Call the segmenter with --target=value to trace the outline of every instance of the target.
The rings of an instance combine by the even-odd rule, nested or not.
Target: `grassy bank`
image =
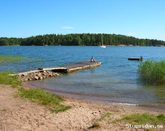
[[[10,55],[0,55],[0,63],[11,62],[17,62],[23,60],[23,57],[21,56],[16,56],[12,55],[14,56]]]
[[[139,68],[140,78],[145,82],[151,84],[161,84],[165,83],[165,61],[158,61],[160,62],[152,61],[145,61],[144,63],[140,64]]]
[[[118,125],[120,123],[121,125],[121,123],[125,125],[129,124],[132,125],[147,125],[145,124],[154,125],[160,125],[164,126],[165,124],[165,115],[163,114],[154,115],[152,114],[147,113],[139,114],[138,113],[132,114],[128,114],[124,116],[121,116],[121,118],[114,119],[114,114],[107,112],[108,113],[103,113],[100,118],[95,121],[92,126],[91,125],[88,129],[96,128],[100,128],[104,126],[105,123],[109,124],[111,124],[109,123]]]
[[[157,124],[161,124],[165,125],[165,115],[161,114],[160,115],[156,115],[144,113],[145,114],[132,114],[127,116],[122,119],[122,121],[124,121],[131,124],[152,124],[156,125]]]
[[[12,76],[11,77],[10,72],[0,72],[0,84],[12,85],[10,86],[17,88],[18,92],[18,96],[23,97],[21,98],[25,98],[32,101],[33,102],[40,103],[38,104],[46,105],[50,110],[51,108],[51,111],[57,112],[61,112],[66,110],[70,108],[70,107],[65,105],[61,102],[65,101],[60,97],[48,92],[41,89],[25,89],[25,88],[20,85],[22,85],[17,76]]]
[[[0,84],[12,85],[10,86],[14,87],[18,87],[21,86],[21,82],[19,80],[17,76],[13,76],[9,75],[12,73],[10,72],[0,72]]]
[[[30,89],[20,88],[18,91],[18,95],[22,97],[30,100],[34,102],[36,102],[40,104],[46,105],[51,111],[56,112],[61,112],[66,110],[70,108],[69,106],[66,106],[63,104],[62,103],[64,100],[60,97],[50,93],[41,89]]]

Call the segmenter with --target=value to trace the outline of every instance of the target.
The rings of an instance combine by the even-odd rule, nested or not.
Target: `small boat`
[[[101,46],[99,47],[104,48],[106,48],[106,45],[103,45],[103,35],[101,35]]]
[[[141,58],[128,58],[128,60],[132,60],[139,61],[143,61],[143,57],[139,57]]]

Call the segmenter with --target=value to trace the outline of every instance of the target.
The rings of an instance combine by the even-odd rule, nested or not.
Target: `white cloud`
[[[75,28],[71,26],[64,26],[62,27],[61,28],[61,29],[66,30],[73,30]]]

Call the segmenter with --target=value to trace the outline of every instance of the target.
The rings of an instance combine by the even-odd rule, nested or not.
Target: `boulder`
[[[37,76],[35,76],[34,79],[37,80],[40,78]]]

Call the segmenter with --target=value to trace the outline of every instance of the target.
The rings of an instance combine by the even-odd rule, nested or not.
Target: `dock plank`
[[[92,68],[96,67],[101,65],[101,62],[92,62],[86,61],[88,62],[82,62],[67,66],[66,66],[68,74],[70,72],[81,70]]]
[[[73,64],[68,65],[61,67],[56,67],[42,68],[38,68],[41,70],[46,71],[61,72],[67,73],[75,71],[82,70],[90,68],[93,68],[98,66],[101,65],[101,62],[94,62],[84,61],[86,62],[81,62]]]

